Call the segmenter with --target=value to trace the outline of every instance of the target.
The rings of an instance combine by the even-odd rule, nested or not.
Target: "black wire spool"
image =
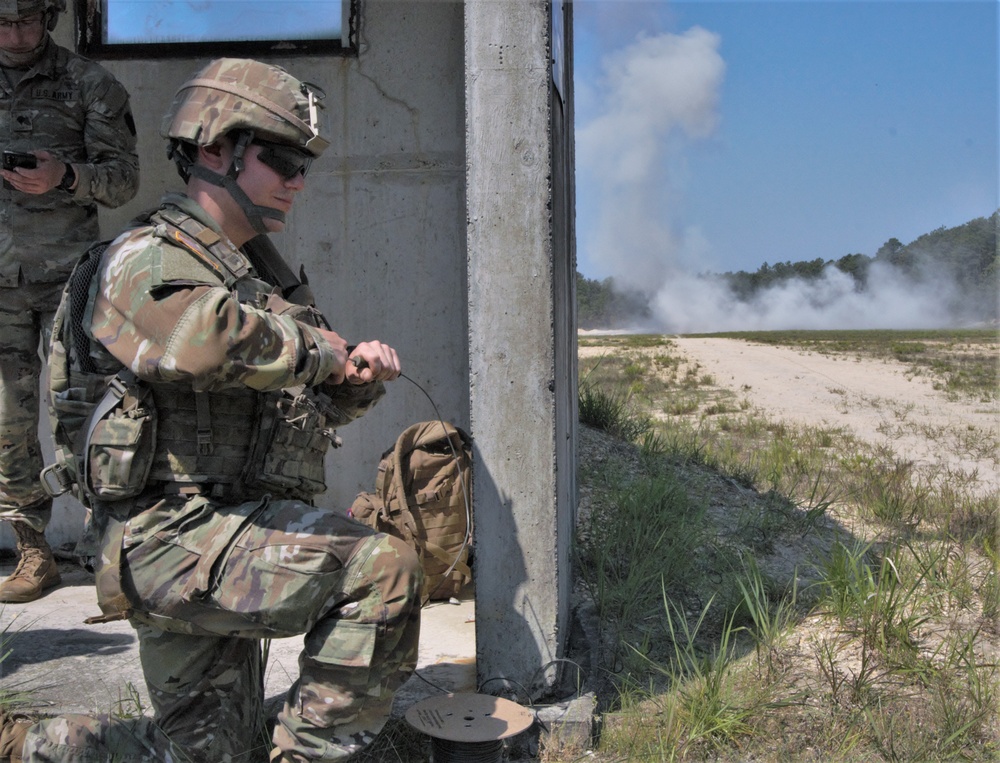
[[[527,709],[512,701],[487,695],[467,693],[431,697],[415,704],[404,715],[411,726],[432,738],[432,760],[436,763],[500,763],[504,750],[504,739],[524,731],[534,723],[534,715]]]
[[[436,738],[432,738],[432,763],[499,763],[502,759],[504,747],[503,739],[483,742],[458,742]]]

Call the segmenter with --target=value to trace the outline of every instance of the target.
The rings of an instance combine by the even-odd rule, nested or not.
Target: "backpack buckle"
[[[72,486],[72,478],[67,467],[60,463],[54,463],[42,469],[39,476],[42,488],[52,499],[64,494],[70,490]]]

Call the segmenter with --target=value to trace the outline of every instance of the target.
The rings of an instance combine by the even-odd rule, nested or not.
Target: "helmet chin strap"
[[[190,174],[204,181],[225,189],[242,210],[256,233],[265,234],[269,232],[265,224],[265,218],[277,220],[284,223],[287,217],[282,210],[255,204],[238,184],[237,179],[243,168],[243,159],[246,149],[253,140],[253,133],[249,131],[242,131],[234,147],[233,157],[227,173],[223,175],[212,171],[200,164],[194,162],[189,168]]]

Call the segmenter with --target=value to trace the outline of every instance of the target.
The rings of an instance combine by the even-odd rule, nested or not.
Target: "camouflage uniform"
[[[25,761],[196,761],[207,763],[242,760],[262,745],[262,670],[259,639],[305,635],[298,679],[290,689],[272,735],[272,761],[341,761],[370,742],[388,718],[393,692],[416,666],[422,575],[415,553],[399,539],[377,533],[342,514],[313,506],[311,496],[324,488],[308,465],[310,440],[290,438],[248,472],[243,465],[269,428],[260,419],[291,388],[298,401],[307,389],[322,395],[316,427],[339,426],[364,413],[385,392],[381,383],[333,385],[328,379],[336,362],[333,350],[316,326],[325,322],[314,308],[288,304],[228,239],[214,219],[189,197],[174,194],[144,223],[127,230],[104,252],[90,303],[95,362],[103,374],[126,366],[151,388],[159,419],[149,479],[141,495],[124,501],[95,504],[94,514],[107,520],[98,586],[101,599],[108,566],[120,573],[121,591],[139,638],[141,660],[155,715],[151,720],[71,716],[42,721],[29,731],[24,748]],[[196,427],[209,443],[191,436]]]
[[[138,189],[138,166],[134,125],[125,88],[102,67],[57,45],[45,32],[42,55],[27,71],[2,65],[0,81],[0,147],[17,151],[47,150],[74,168],[78,181],[73,192],[57,188],[40,195],[25,194],[10,188],[0,190],[0,433],[0,518],[29,524],[36,532],[45,532],[52,507],[37,478],[43,464],[37,435],[39,408],[38,389],[40,374],[39,346],[47,348],[47,333],[65,279],[83,250],[99,236],[97,204],[115,208],[132,199]]]

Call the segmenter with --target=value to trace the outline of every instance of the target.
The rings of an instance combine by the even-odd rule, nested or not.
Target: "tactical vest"
[[[243,387],[219,392],[197,392],[179,383],[151,383],[137,379],[89,335],[100,261],[107,244],[95,245],[80,261],[69,280],[55,319],[50,364],[50,408],[58,462],[43,473],[43,483],[53,495],[69,489],[87,506],[114,506],[144,495],[166,492],[201,493],[229,503],[258,499],[266,494],[308,501],[326,489],[324,463],[328,449],[337,443],[336,433],[327,425],[327,397],[309,388],[262,392]],[[147,217],[154,235],[171,243],[163,256],[177,255],[170,272],[184,276],[184,262],[189,262],[193,280],[203,279],[206,265],[243,301],[274,312],[292,313],[297,320],[319,325],[324,319],[312,306],[291,304],[276,295],[274,287],[254,277],[249,261],[219,234],[178,209],[164,208]]]

